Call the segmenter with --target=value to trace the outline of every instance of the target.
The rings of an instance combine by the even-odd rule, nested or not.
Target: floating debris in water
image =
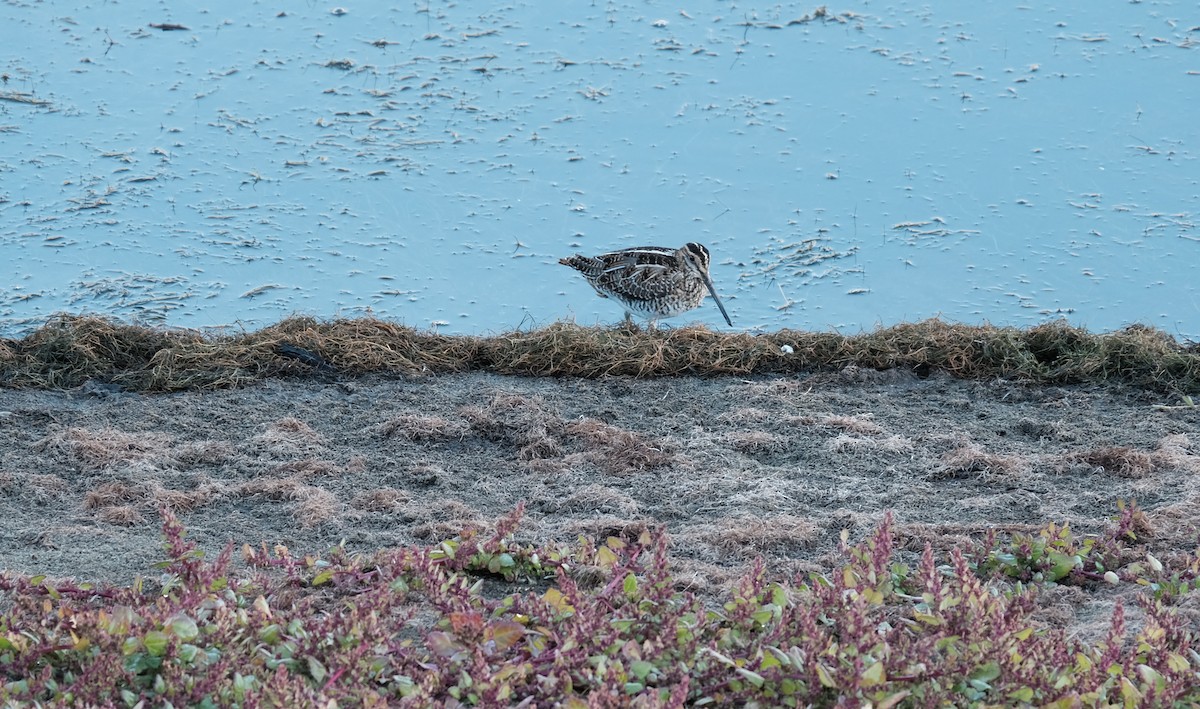
[[[265,284],[252,289],[244,293],[239,297],[244,298],[253,298],[266,292],[273,289],[279,289],[285,287],[279,284]]]

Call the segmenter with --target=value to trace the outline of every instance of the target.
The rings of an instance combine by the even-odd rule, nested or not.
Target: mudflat
[[[1146,513],[1155,553],[1192,552],[1200,524],[1200,410],[1162,395],[1117,384],[1051,386],[1000,380],[976,381],[852,367],[810,375],[575,379],[469,374],[268,379],[239,388],[162,394],[131,393],[93,382],[71,390],[0,388],[0,570],[121,583],[157,576],[152,564],[163,559],[158,510],[170,506],[202,548],[214,553],[229,542],[288,546],[296,552],[317,553],[342,542],[352,552],[437,543],[472,525],[485,526],[525,502],[520,538],[541,542],[625,534],[648,527],[667,531],[677,575],[701,594],[719,591],[760,555],[774,578],[832,567],[843,530],[860,540],[892,509],[901,549],[918,553],[928,540],[940,551],[987,532],[1031,532],[1053,521],[1082,534],[1099,530],[1117,514],[1118,500],[1135,501]]]

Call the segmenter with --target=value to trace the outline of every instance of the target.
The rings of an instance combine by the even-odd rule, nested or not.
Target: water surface
[[[174,326],[260,326],[296,312],[324,317],[370,314],[447,332],[488,333],[573,318],[582,323],[616,322],[623,313],[556,260],[565,254],[700,241],[713,251],[713,276],[738,329],[861,329],[936,316],[964,322],[1027,325],[1061,317],[1099,331],[1143,322],[1190,339],[1200,338],[1195,264],[1200,263],[1200,167],[1196,159],[1200,18],[1187,3],[1148,2],[1018,6],[952,2],[830,5],[707,3],[663,9],[636,2],[561,3],[512,2],[481,13],[477,3],[418,2],[390,8],[224,1],[176,8],[121,2],[62,4],[4,0],[0,13],[0,255],[12,265],[0,302],[0,327],[12,335],[64,309]],[[712,303],[683,317],[726,328]]]

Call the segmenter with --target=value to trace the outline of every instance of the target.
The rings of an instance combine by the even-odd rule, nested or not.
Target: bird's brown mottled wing
[[[652,300],[671,292],[675,287],[674,279],[668,277],[677,267],[676,250],[659,247],[635,247],[601,255],[597,258],[604,262],[603,272],[598,279],[597,287],[638,300]]]

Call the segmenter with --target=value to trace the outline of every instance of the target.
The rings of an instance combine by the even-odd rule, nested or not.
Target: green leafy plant
[[[666,534],[655,533],[548,547],[518,542],[521,507],[497,522],[491,534],[472,530],[434,546],[355,555],[340,545],[321,555],[243,546],[239,566],[229,545],[211,560],[185,538],[185,530],[167,509],[162,511],[166,555],[160,581],[120,587],[50,582],[39,576],[0,574],[0,701],[15,704],[213,707],[391,705],[734,706],[938,706],[949,705],[1140,706],[1200,703],[1199,632],[1171,603],[1195,585],[1200,561],[1194,553],[1160,561],[1141,545],[1137,506],[1127,505],[1104,533],[1080,538],[1064,525],[1049,525],[1034,535],[997,536],[938,560],[928,543],[914,568],[898,561],[891,514],[858,545],[843,540],[844,563],[826,572],[780,582],[757,561],[717,605],[685,592],[672,574]],[[1135,591],[1141,621],[1136,631],[1127,627],[1124,604],[1118,603],[1101,639],[1088,642],[1036,621],[1037,590],[1053,583],[1098,587],[1115,581]],[[488,581],[529,586],[509,593],[484,592]]]

